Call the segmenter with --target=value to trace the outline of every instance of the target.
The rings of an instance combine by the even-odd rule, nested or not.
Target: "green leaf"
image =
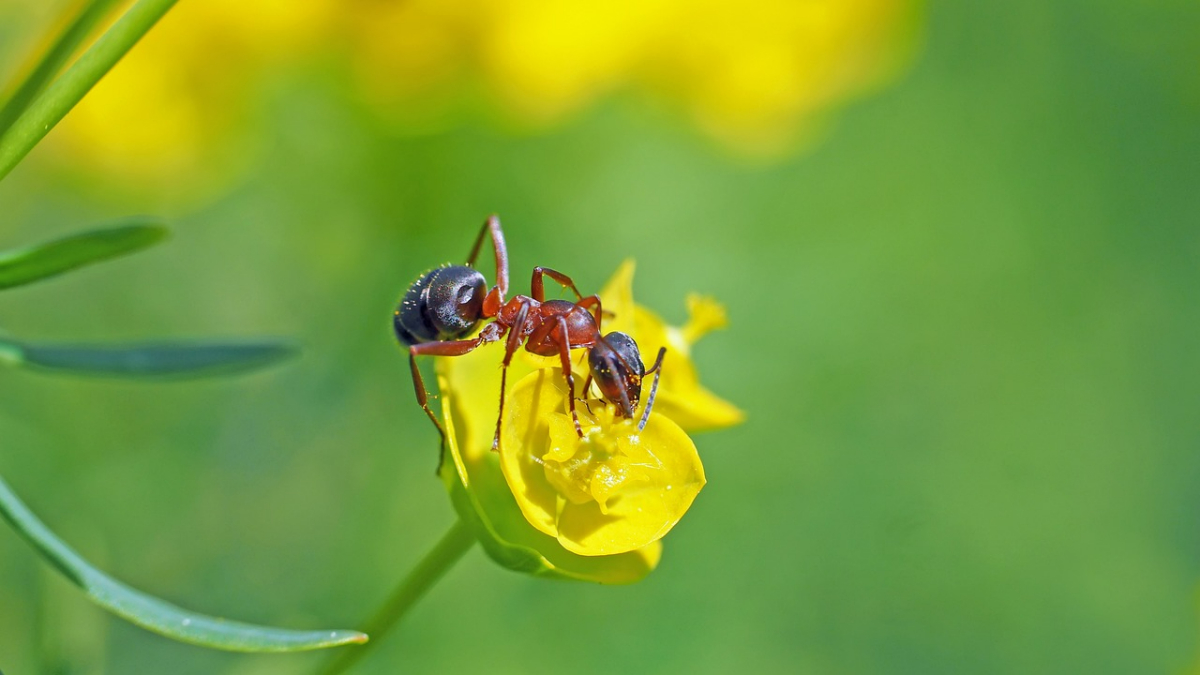
[[[51,277],[88,265],[131,253],[148,247],[164,239],[167,231],[161,224],[150,219],[137,218],[123,225],[90,231],[20,249],[0,253],[0,290],[22,285]]]
[[[116,0],[92,0],[81,11],[72,5],[71,12],[76,15],[70,22],[62,21],[67,27],[49,48],[38,63],[30,71],[24,80],[16,87],[0,109],[0,136],[4,133],[28,106],[33,99],[59,71],[79,46],[91,33],[93,29],[109,12]]]
[[[296,354],[297,350],[292,344],[276,341],[203,343],[149,343],[132,345],[39,344],[17,342],[0,338],[0,364],[28,367],[41,370],[88,375],[130,378],[180,378],[235,374],[264,367]]]
[[[157,22],[178,0],[139,0],[64,73],[47,87],[43,93],[32,101],[21,116],[0,137],[0,179],[4,178],[28,153]]]
[[[52,533],[20,500],[4,481],[0,478],[0,513],[28,543],[99,606],[137,625],[170,638],[210,648],[244,652],[289,652],[365,643],[368,636],[355,631],[343,630],[300,631],[267,627],[231,621],[190,612],[131,588],[113,579],[91,565]]]

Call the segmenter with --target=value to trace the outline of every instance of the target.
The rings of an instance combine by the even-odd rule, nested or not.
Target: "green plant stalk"
[[[359,648],[343,651],[321,671],[322,675],[337,675],[345,672],[356,663],[393,628],[416,603],[477,541],[475,535],[463,521],[457,519],[443,537],[403,580],[367,623],[363,631],[371,636],[371,641]]]
[[[0,110],[0,137],[4,134],[34,98],[58,72],[93,29],[110,11],[116,0],[91,0],[75,17],[25,79],[16,88]]]
[[[139,0],[60,77],[47,87],[0,138],[0,179],[1,181],[92,88],[175,4],[178,0]]]

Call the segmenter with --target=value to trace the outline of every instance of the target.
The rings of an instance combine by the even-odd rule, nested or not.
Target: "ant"
[[[569,392],[569,407],[578,436],[584,437],[575,405],[575,386],[569,350],[587,347],[590,373],[584,386],[585,393],[594,379],[603,397],[617,406],[617,416],[632,418],[640,400],[642,377],[653,372],[656,376],[637,431],[645,428],[656,393],[666,348],[660,348],[653,367],[645,369],[636,342],[627,334],[615,331],[601,336],[600,327],[603,313],[598,295],[583,297],[569,276],[545,267],[534,267],[530,296],[518,295],[505,302],[509,279],[507,248],[498,216],[492,215],[486,220],[475,241],[465,265],[445,265],[424,273],[409,287],[394,313],[394,329],[399,342],[408,348],[416,399],[445,441],[445,430],[427,404],[427,393],[415,358],[420,355],[462,356],[485,344],[507,337],[502,369],[499,412],[492,450],[498,451],[508,368],[517,348],[523,344],[528,352],[542,356],[559,356]],[[483,276],[474,266],[486,235],[490,235],[495,256],[496,284],[489,289]],[[578,301],[546,300],[544,290],[545,276],[573,291]],[[493,319],[474,338],[464,339],[484,319]]]

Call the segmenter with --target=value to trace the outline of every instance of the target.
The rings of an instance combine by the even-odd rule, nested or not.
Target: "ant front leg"
[[[566,319],[560,315],[557,319],[559,334],[558,344],[562,369],[568,388],[568,397],[570,412],[578,435],[580,439],[584,438],[575,403],[575,397],[574,378],[571,366],[569,336]]]
[[[494,316],[504,302],[509,288],[509,269],[506,245],[499,218],[493,214],[487,218],[476,239],[467,260],[466,265],[473,268],[481,248],[485,234],[490,233],[494,249],[496,272],[496,284],[490,291],[485,299],[483,312],[485,316]]]
[[[499,407],[495,433],[493,441],[492,452],[499,452],[499,447],[506,392],[507,371],[513,357],[523,338],[524,329],[530,309],[529,303],[522,303],[514,320],[507,338],[505,355],[502,365],[502,374],[499,401]]]
[[[572,279],[566,275],[549,268],[539,267],[534,268],[531,284],[531,291],[532,297],[540,302],[545,301],[544,292],[544,282],[543,277],[548,276],[560,284],[565,288],[570,288],[574,293],[579,301],[584,299]]]
[[[593,375],[589,372],[582,387],[580,400],[582,401],[590,414],[595,418],[595,414],[590,407],[590,404],[588,400],[588,392],[593,380]]]
[[[416,359],[417,355],[448,356],[459,356],[469,353],[486,342],[493,340],[486,332],[477,338],[469,340],[429,342],[416,344],[409,347],[411,372],[417,401],[436,428],[441,438],[441,442],[438,466],[439,473],[443,462],[446,442],[446,433],[441,423],[429,407],[427,399],[428,395]]]

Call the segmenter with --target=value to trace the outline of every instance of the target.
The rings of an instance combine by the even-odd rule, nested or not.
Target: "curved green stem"
[[[363,630],[371,636],[371,641],[360,648],[342,652],[321,671],[322,675],[337,675],[348,670],[387,634],[417,602],[477,541],[475,536],[461,520],[457,520],[435,546],[402,581],[367,623]]]
[[[4,178],[28,153],[157,22],[178,0],[140,0],[102,36],[60,77],[48,86],[0,138],[0,179]]]

